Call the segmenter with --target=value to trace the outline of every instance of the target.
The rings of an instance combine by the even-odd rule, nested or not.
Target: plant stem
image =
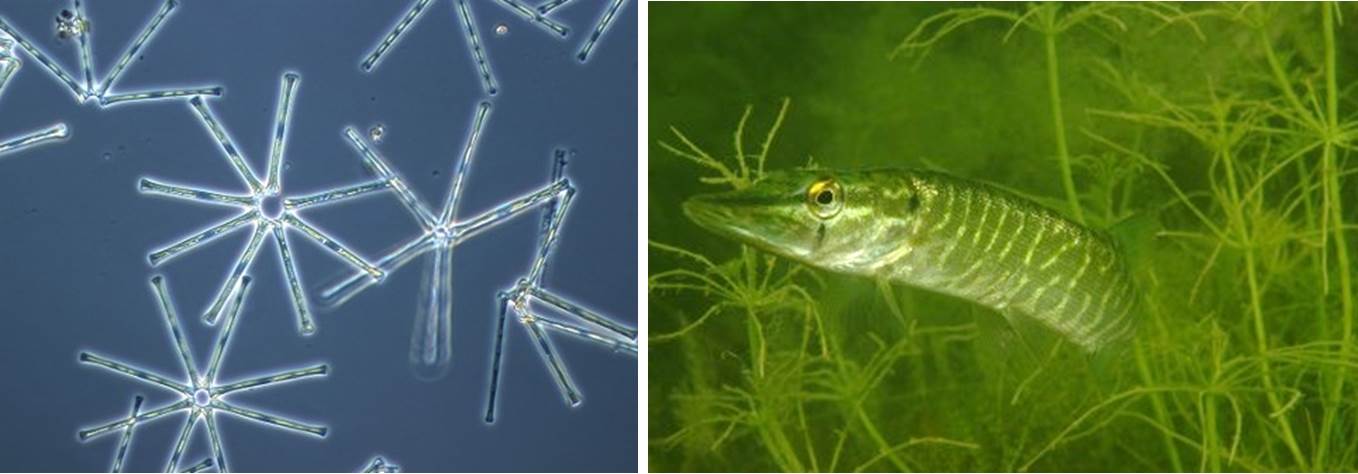
[[[889,444],[881,434],[861,406],[861,401],[859,401],[855,409],[858,418],[869,435],[878,446],[879,451],[886,454],[886,458],[891,462],[898,472],[911,472],[908,466],[900,459],[896,455]]]
[[[1229,218],[1243,246],[1254,330],[1259,354],[1266,354],[1269,348],[1262,301],[1262,294],[1257,273],[1257,245],[1249,227],[1245,213],[1245,203],[1240,196],[1239,187],[1236,177],[1235,163],[1230,144],[1224,139],[1230,135],[1227,129],[1228,115],[1227,110],[1218,110],[1216,118],[1217,135],[1222,138],[1216,152],[1223,166],[1228,188],[1224,198],[1230,199],[1227,208]],[[1298,466],[1298,470],[1306,470],[1306,461],[1297,442],[1288,418],[1280,415],[1277,419],[1282,440],[1289,450]],[[1280,412],[1282,407],[1276,393],[1270,364],[1266,357],[1259,360],[1261,376],[1270,410]]]
[[[1216,403],[1212,395],[1202,395],[1199,402],[1204,404],[1203,434],[1202,460],[1199,467],[1200,470],[1210,470],[1210,472],[1221,472],[1220,457],[1217,452],[1219,440],[1216,417]]]
[[[1333,12],[1334,4],[1321,4],[1325,47],[1326,111],[1326,139],[1323,151],[1323,168],[1333,224],[1333,239],[1336,249],[1336,257],[1339,270],[1341,310],[1341,335],[1340,360],[1348,360],[1353,328],[1354,311],[1352,297],[1351,279],[1340,192],[1339,172],[1337,168],[1334,145],[1339,132],[1338,117],[1338,93],[1336,76],[1334,24]],[[1336,366],[1333,374],[1316,453],[1316,462],[1321,463],[1326,455],[1335,425],[1337,413],[1341,407],[1341,401],[1346,372],[1342,366]]]
[[[1247,276],[1250,292],[1250,299],[1258,348],[1260,354],[1266,353],[1268,346],[1262,308],[1262,304],[1256,269],[1256,261],[1254,250],[1251,246],[1245,250]],[[1281,415],[1277,417],[1283,442],[1288,448],[1298,466],[1297,470],[1303,471],[1307,470],[1305,460],[1296,441],[1288,417]],[[1277,413],[1282,408],[1276,395],[1269,362],[1265,359],[1260,359],[1261,378],[1270,409]]]
[[[1056,47],[1056,32],[1049,30],[1044,32],[1046,55],[1049,96],[1062,180],[1068,204],[1075,220],[1080,223],[1084,223],[1083,213],[1076,192],[1072,174],[1062,107],[1062,102],[1059,78],[1059,68]]]
[[[767,341],[763,333],[764,329],[752,307],[747,305],[746,309],[747,335],[751,357],[751,383],[754,393],[752,409],[755,413],[755,428],[761,440],[781,471],[788,472],[801,472],[806,470],[783,432],[782,422],[772,406],[767,402],[766,387],[761,385],[765,383],[767,352]],[[747,263],[753,260],[746,258]]]
[[[1148,386],[1154,385],[1145,352],[1146,350],[1142,344],[1138,343],[1135,347],[1135,354],[1138,371],[1143,385]],[[1183,472],[1182,462],[1174,439],[1166,432],[1164,435],[1165,449],[1169,456],[1174,472]],[[1171,426],[1163,401],[1157,392],[1150,397],[1152,408],[1158,422],[1166,426]]]

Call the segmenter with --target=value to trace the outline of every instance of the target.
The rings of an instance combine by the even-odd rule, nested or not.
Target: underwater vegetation
[[[1358,471],[1358,341],[1354,341],[1358,161],[1358,9],[1349,4],[1122,4],[660,4],[651,7],[651,157],[649,169],[650,470],[667,471]],[[942,174],[1005,191],[1111,239],[1137,289],[1136,330],[1114,348],[1091,355],[1061,333],[1003,316],[988,306],[909,284],[809,264],[702,228],[681,210],[694,196],[755,190],[797,171],[883,169]]]

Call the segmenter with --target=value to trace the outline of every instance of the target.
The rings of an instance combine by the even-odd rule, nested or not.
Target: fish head
[[[884,263],[882,259],[908,242],[904,235],[911,217],[909,212],[914,190],[908,172],[887,170],[839,171],[816,169],[799,169],[769,173],[749,187],[733,191],[695,196],[683,204],[684,213],[700,227],[760,249],[817,267],[848,273],[871,274]]]

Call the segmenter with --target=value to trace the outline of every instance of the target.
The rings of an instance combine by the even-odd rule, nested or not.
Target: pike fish
[[[1138,296],[1119,247],[1107,234],[1082,226],[1045,207],[993,186],[932,171],[901,169],[877,169],[850,171],[802,169],[770,173],[746,189],[693,197],[683,204],[684,213],[702,228],[769,252],[832,272],[878,278],[948,294],[997,310],[1007,318],[1028,317],[1055,331],[1091,353],[1133,333]]]

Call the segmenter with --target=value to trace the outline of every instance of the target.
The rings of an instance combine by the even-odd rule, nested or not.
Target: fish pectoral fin
[[[1061,345],[1064,341],[1060,334],[1031,317],[1012,307],[1007,306],[996,309],[1008,324],[1004,325],[1002,333],[1008,339],[1007,344],[1006,356],[1029,370],[1036,370],[1041,365],[1043,360],[1050,358],[1049,354],[1056,350],[1056,346]]]
[[[879,292],[887,304],[889,310],[893,315],[901,324],[903,329],[908,332],[910,329],[909,321],[900,307],[898,303],[896,293],[889,280],[884,277],[877,277],[875,281]]]
[[[1026,355],[1030,351],[1012,325],[1007,322],[1008,317],[979,307],[973,307],[971,312],[977,328],[977,337],[975,341],[975,349],[979,365],[988,376],[1003,384],[1016,384],[1023,377],[1014,374],[1030,372],[1035,366],[1034,359]]]

